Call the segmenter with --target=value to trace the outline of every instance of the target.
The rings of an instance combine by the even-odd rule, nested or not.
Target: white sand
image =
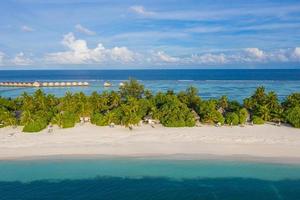
[[[140,156],[144,157],[151,156],[158,156],[187,155],[192,156],[197,159],[206,155],[206,157],[230,156],[242,158],[249,157],[254,157],[262,160],[269,159],[277,159],[280,161],[300,161],[300,129],[283,126],[279,127],[272,125],[251,126],[239,127],[219,127],[207,126],[188,128],[166,128],[159,126],[155,128],[145,125],[136,128],[132,131],[123,127],[108,128],[110,127],[99,127],[89,124],[85,124],[69,129],[63,129],[55,128],[51,134],[46,130],[36,134],[22,133],[20,128],[14,129],[10,127],[0,129],[0,159],[20,159],[28,157],[53,156],[65,155],[66,156],[76,155],[85,156],[89,155],[114,156]]]

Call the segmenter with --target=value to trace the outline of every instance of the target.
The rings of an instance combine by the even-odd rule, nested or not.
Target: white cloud
[[[22,52],[21,52],[17,54],[14,58],[10,60],[10,63],[14,65],[29,65],[33,63],[33,62],[30,58],[26,57],[24,53]]]
[[[130,10],[137,14],[144,16],[151,16],[155,15],[155,12],[149,11],[147,11],[144,7],[139,5],[134,5],[136,6],[132,6],[131,5]]]
[[[89,35],[94,35],[97,34],[93,31],[92,31],[85,27],[80,24],[76,24],[78,25],[75,25],[75,29],[79,32]]]
[[[115,47],[111,49],[107,49],[100,43],[94,48],[89,48],[86,41],[81,39],[76,39],[73,33],[69,33],[64,36],[62,43],[67,49],[67,51],[52,53],[46,54],[45,58],[47,62],[53,63],[66,64],[90,64],[109,63],[113,62],[122,63],[126,63],[135,61],[135,53],[131,51],[126,47]]]
[[[0,51],[0,65],[1,67],[4,63],[5,55],[6,54]]]
[[[300,47],[297,47],[293,50],[292,55],[291,57],[296,61],[300,61]]]
[[[162,51],[157,52],[154,56],[154,60],[158,62],[162,62],[173,63],[177,62],[181,59],[174,57],[173,57],[169,55]]]
[[[260,59],[264,58],[265,55],[263,51],[257,48],[246,48],[245,51],[248,55],[248,56],[253,58]]]
[[[21,30],[24,32],[31,32],[36,31],[34,29],[28,26],[24,25],[21,27]]]
[[[188,63],[195,64],[224,64],[228,62],[228,58],[223,53],[219,54],[205,53],[207,54],[197,55],[192,55],[191,58],[189,58],[187,59]]]

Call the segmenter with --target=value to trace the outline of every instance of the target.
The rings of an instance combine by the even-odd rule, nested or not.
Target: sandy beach
[[[135,128],[131,131],[123,127],[99,127],[89,124],[77,125],[75,128],[65,129],[54,128],[53,132],[49,133],[45,130],[39,133],[30,134],[21,132],[21,126],[14,129],[10,127],[0,129],[0,160],[13,159],[22,159],[32,157],[57,156],[72,156],[76,155],[85,156],[122,156],[126,157],[137,156],[145,157],[156,156],[170,157],[176,155],[182,155],[191,156],[196,159],[205,157],[206,158],[231,157],[241,159],[248,159],[255,158],[259,160],[271,160],[281,162],[300,162],[300,130],[295,128],[284,126],[279,127],[267,124],[259,126],[231,127],[216,127],[203,125],[202,127],[184,128],[167,128],[159,126],[152,128],[151,126],[145,125]]]

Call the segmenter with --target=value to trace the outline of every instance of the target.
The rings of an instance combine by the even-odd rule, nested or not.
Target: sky
[[[150,0],[139,1],[119,0],[0,0],[0,69],[94,69],[187,68],[300,68],[300,0],[254,0],[250,1],[240,0]]]

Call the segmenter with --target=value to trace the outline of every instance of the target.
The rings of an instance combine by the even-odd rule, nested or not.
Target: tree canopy
[[[102,93],[94,92],[88,96],[82,92],[76,93],[67,93],[62,97],[57,97],[51,94],[47,94],[39,89],[32,94],[24,93],[20,96],[16,98],[4,98],[0,97],[0,127],[20,125],[23,126],[23,132],[37,132],[43,130],[50,124],[55,124],[62,128],[68,128],[73,127],[83,118],[88,118],[94,124],[100,126],[106,126],[112,124],[121,125],[127,127],[131,127],[138,124],[145,118],[150,118],[158,120],[163,126],[170,127],[174,127],[195,126],[196,121],[200,119],[201,123],[237,125],[252,122],[255,124],[262,124],[266,121],[281,122],[286,122],[295,127],[300,128],[300,93],[295,93],[288,96],[281,103],[276,93],[271,91],[267,93],[264,87],[258,87],[254,93],[249,97],[244,99],[243,105],[234,100],[230,100],[227,96],[223,96],[218,99],[212,99],[204,100],[199,96],[199,92],[195,87],[190,87],[183,91],[176,93],[172,91],[152,93],[152,91],[145,89],[144,86],[134,79],[130,79],[121,86],[118,91],[106,91]]]

